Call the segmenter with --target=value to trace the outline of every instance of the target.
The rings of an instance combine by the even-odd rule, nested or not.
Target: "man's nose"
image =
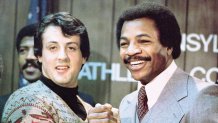
[[[131,43],[130,44],[127,49],[126,54],[130,56],[141,53],[141,49],[137,44]]]
[[[27,58],[28,59],[36,59],[35,54],[34,56],[34,51],[35,50],[31,49],[28,51]]]
[[[60,49],[58,55],[58,60],[66,60],[68,58],[67,51],[66,53],[65,49]]]

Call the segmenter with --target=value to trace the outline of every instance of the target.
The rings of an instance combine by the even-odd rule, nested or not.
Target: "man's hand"
[[[87,116],[89,123],[119,123],[118,114],[118,110],[114,108],[111,108],[113,107],[109,104],[100,105],[102,104],[96,104],[96,106],[92,109],[90,109],[88,113],[88,118]]]

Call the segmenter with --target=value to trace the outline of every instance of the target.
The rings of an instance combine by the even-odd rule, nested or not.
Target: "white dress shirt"
[[[155,104],[161,93],[163,89],[173,74],[177,68],[177,66],[175,62],[176,61],[172,61],[172,62],[167,69],[166,69],[162,72],[150,82],[146,85],[145,84],[145,88],[148,100],[148,105],[149,109]],[[138,89],[142,86],[140,82],[139,81],[138,88]]]

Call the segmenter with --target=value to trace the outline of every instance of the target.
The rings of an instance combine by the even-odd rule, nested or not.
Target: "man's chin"
[[[142,78],[143,77],[139,76],[139,74],[132,72],[131,73],[132,78],[136,80],[136,81],[140,81]]]
[[[140,77],[136,77],[132,76],[133,79],[137,81],[140,81],[142,79]]]
[[[37,81],[39,79],[26,79],[29,83],[33,83]]]
[[[141,83],[141,84],[145,85],[149,82],[145,80],[144,77],[136,76],[132,76],[133,79],[137,81],[140,81]]]
[[[37,82],[35,81],[39,80],[40,76],[38,77],[36,77],[32,78],[34,77],[24,76],[24,80],[25,79],[30,83]]]
[[[28,79],[29,83],[33,83],[37,81],[38,80],[29,80]]]

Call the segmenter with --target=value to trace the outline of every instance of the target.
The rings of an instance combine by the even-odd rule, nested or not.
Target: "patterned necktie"
[[[138,116],[140,123],[141,121],[146,113],[147,113],[148,109],[147,101],[148,101],[146,93],[145,88],[146,87],[142,86],[139,91],[138,98]]]

